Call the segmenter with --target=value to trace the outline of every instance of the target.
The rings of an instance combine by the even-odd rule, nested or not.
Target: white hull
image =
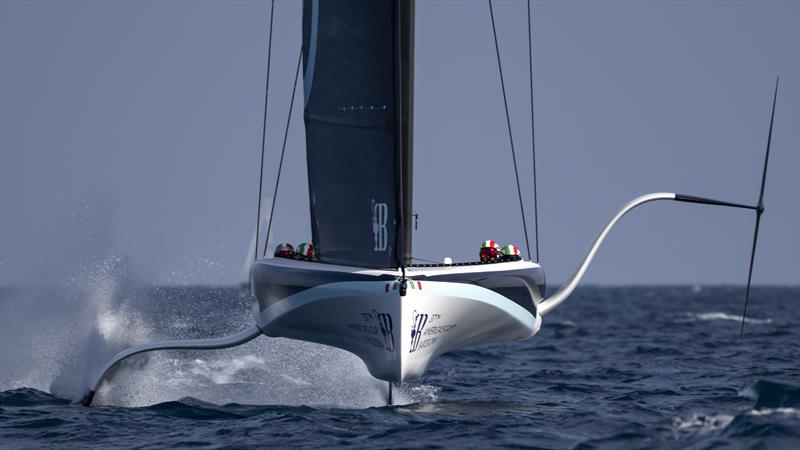
[[[405,296],[400,295],[399,282],[375,280],[328,283],[304,290],[277,301],[260,312],[257,325],[266,335],[299,339],[333,346],[352,352],[363,360],[371,374],[376,378],[397,383],[422,375],[433,358],[443,353],[477,343],[526,339],[537,333],[541,325],[541,316],[533,314],[513,301],[491,290],[475,285],[463,283],[409,280]]]

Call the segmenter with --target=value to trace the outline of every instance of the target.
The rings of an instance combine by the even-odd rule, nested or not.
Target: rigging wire
[[[274,12],[275,0],[271,2],[269,29],[269,33],[267,55],[267,63],[266,78],[265,95],[263,119],[262,132],[261,158],[260,169],[258,197],[257,223],[254,253],[254,259],[258,260],[258,247],[261,218],[261,210],[264,168],[263,170],[265,152],[268,103],[271,57],[271,50]]]
[[[301,61],[302,61],[302,47],[299,53],[296,71],[287,119],[278,169],[271,207],[264,249],[264,256],[266,256],[273,218],[275,205],[277,201],[277,196],[286,147],[293,108],[297,85],[299,77]]]
[[[535,241],[535,248],[536,262],[540,262],[539,239],[538,212],[538,197],[536,165],[536,160],[534,122],[533,78],[532,69],[532,28],[531,19],[530,0],[527,1],[528,44],[529,54],[529,70],[530,92],[531,128],[532,161],[533,177],[534,213]]]
[[[511,127],[509,111],[500,56],[495,23],[492,4],[492,0],[488,0],[493,34],[496,52],[500,78],[505,110],[506,119],[515,174],[519,200],[527,251],[529,258],[531,257],[530,246],[526,221],[519,179],[517,163]]]

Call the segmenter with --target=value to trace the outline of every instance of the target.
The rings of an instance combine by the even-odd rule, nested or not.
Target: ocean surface
[[[424,377],[395,389],[396,406],[386,406],[387,385],[370,377],[361,361],[348,353],[314,344],[262,337],[235,349],[205,352],[171,351],[138,356],[120,368],[90,408],[75,405],[90,372],[120,348],[154,339],[209,337],[237,331],[253,322],[246,287],[148,287],[131,280],[102,274],[53,287],[3,287],[0,296],[0,448],[131,448],[186,447],[274,448],[348,446],[354,448],[770,448],[800,448],[800,288],[754,288],[743,339],[738,338],[744,291],[743,287],[581,287],[560,309],[545,317],[541,333],[527,341],[478,346],[446,354],[435,360]]]

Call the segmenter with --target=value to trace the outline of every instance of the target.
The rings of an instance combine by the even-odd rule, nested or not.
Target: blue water
[[[235,331],[251,323],[245,288],[149,288],[99,279],[89,292],[80,289],[43,293],[39,290],[3,288],[0,312],[0,447],[104,447],[291,447],[490,448],[800,448],[800,288],[755,288],[742,341],[739,337],[743,287],[661,287],[579,288],[572,298],[545,319],[540,333],[529,341],[479,346],[446,354],[435,360],[425,376],[396,390],[397,406],[385,406],[386,385],[371,378],[360,361],[348,354],[311,344],[263,337],[233,351],[195,352],[165,352],[139,358],[118,371],[93,408],[72,405],[89,368],[101,363],[107,355],[131,343],[158,338],[202,337]],[[36,314],[36,310],[46,306],[50,314]]]

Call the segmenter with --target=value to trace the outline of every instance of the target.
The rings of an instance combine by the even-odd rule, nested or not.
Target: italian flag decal
[[[394,282],[385,284],[385,292],[387,293],[391,290],[393,291],[399,289],[400,282],[396,281]],[[418,290],[422,289],[421,281],[407,280],[407,286],[412,289]]]

